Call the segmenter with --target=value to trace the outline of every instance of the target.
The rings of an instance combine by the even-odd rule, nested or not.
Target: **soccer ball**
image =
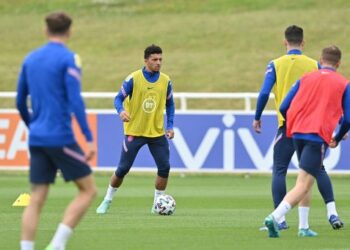
[[[157,214],[162,215],[171,215],[175,212],[176,204],[175,200],[172,196],[165,194],[164,195],[160,195],[156,200],[154,209]]]

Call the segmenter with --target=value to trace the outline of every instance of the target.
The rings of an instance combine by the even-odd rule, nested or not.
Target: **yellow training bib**
[[[280,105],[291,88],[293,84],[305,74],[318,69],[318,65],[316,61],[304,55],[294,54],[285,55],[273,61],[275,67],[276,75],[276,82],[273,90],[275,97],[275,104],[277,112],[278,118],[278,126],[280,127],[283,125],[284,119],[279,110]]]
[[[124,131],[126,135],[150,137],[156,137],[164,135],[164,111],[166,103],[168,83],[170,79],[167,75],[160,73],[159,79],[154,83],[149,83],[142,73],[142,69],[132,73],[133,81],[133,90],[131,99],[129,95],[124,102],[124,109],[130,114],[130,121],[124,123]]]

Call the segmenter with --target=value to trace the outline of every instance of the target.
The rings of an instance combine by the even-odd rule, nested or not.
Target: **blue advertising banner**
[[[175,139],[169,140],[171,165],[173,170],[187,171],[242,172],[254,172],[258,171],[267,172],[271,170],[272,166],[273,147],[277,124],[276,117],[274,113],[265,114],[262,119],[262,134],[256,134],[252,128],[252,122],[254,117],[252,113],[233,112],[204,111],[195,113],[177,113],[175,120]],[[124,138],[122,123],[114,111],[102,113],[98,111],[89,114],[89,123],[97,143],[97,155],[90,164],[98,169],[115,169],[118,164]],[[0,169],[27,168],[30,156],[28,150],[28,130],[15,111],[7,112],[0,113]],[[350,139],[344,141],[335,149],[328,150],[324,163],[327,170],[331,172],[350,172],[350,159],[347,154],[350,150]],[[133,169],[144,170],[155,169],[155,163],[146,145],[140,151],[134,163]],[[78,126],[74,120],[73,126],[77,140],[82,147],[86,150],[86,144]],[[295,155],[289,168],[296,170],[298,163]]]
[[[275,114],[264,115],[262,119],[262,134],[256,134],[252,128],[253,114],[248,114],[240,112],[234,112],[230,113],[224,112],[209,112],[207,113],[187,113],[177,114],[175,120],[175,138],[169,141],[171,154],[170,158],[172,169],[196,171],[218,171],[239,172],[270,171],[272,167],[273,145],[275,136],[277,129],[277,122]],[[96,165],[100,168],[115,168],[118,163],[124,137],[123,132],[122,123],[116,114],[97,114],[97,121],[98,155]],[[346,153],[350,151],[350,144],[349,140],[345,140],[335,149],[328,150],[325,160],[325,165],[326,169],[334,172],[339,171],[350,171],[350,159]],[[140,151],[134,163],[134,168],[143,169],[156,167],[147,146],[144,146]],[[297,160],[294,154],[290,168],[297,169]]]

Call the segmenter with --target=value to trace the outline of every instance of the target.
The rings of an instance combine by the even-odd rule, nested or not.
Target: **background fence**
[[[254,107],[252,105],[257,98],[259,93],[253,92],[247,92],[225,93],[217,93],[195,92],[180,92],[178,93],[174,92],[174,98],[178,100],[180,105],[177,109],[181,111],[189,111],[188,104],[188,100],[195,99],[206,99],[206,100],[210,99],[223,100],[223,99],[230,100],[244,100],[244,106],[243,111],[253,111]],[[113,92],[83,92],[82,95],[85,99],[113,99],[117,93]],[[0,92],[0,99],[8,98],[12,99],[16,97],[16,92]],[[273,94],[271,94],[269,99],[273,99]]]

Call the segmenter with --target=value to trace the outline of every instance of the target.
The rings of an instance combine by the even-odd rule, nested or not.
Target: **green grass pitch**
[[[153,174],[131,173],[125,180],[123,187],[118,191],[108,214],[102,216],[95,214],[95,210],[104,195],[110,174],[96,173],[96,180],[99,190],[99,195],[75,232],[68,244],[67,249],[205,249],[315,249],[319,250],[342,249],[349,249],[349,231],[348,227],[350,219],[349,207],[350,207],[348,190],[350,177],[332,176],[339,214],[345,223],[345,229],[335,232],[330,226],[326,218],[326,210],[318,190],[314,188],[313,200],[310,215],[311,228],[319,233],[319,238],[297,238],[297,209],[293,209],[287,218],[290,229],[282,232],[280,239],[271,239],[267,237],[267,232],[262,232],[258,230],[262,225],[264,217],[271,212],[272,206],[270,191],[270,175],[217,175],[172,174],[167,192],[176,198],[177,206],[175,214],[171,216],[150,215],[150,211],[153,197],[153,189],[154,178]],[[0,176],[0,249],[5,250],[19,249],[20,222],[23,208],[10,206],[21,192],[30,192],[26,174],[2,172]],[[62,215],[64,208],[76,192],[74,184],[66,184],[59,178],[51,190],[48,201],[43,211],[37,236],[36,243],[37,249],[43,249],[50,240]],[[288,177],[289,188],[294,184],[295,176]]]

